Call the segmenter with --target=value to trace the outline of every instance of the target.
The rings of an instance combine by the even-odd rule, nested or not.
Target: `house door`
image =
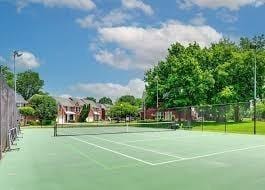
[[[69,121],[73,121],[74,119],[74,115],[69,115]]]

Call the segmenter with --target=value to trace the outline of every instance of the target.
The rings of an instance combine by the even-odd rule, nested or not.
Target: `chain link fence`
[[[242,133],[253,134],[255,127],[257,134],[265,134],[265,100],[257,100],[256,127],[254,123],[254,105],[253,101],[227,104],[221,104],[201,106],[197,106],[181,107],[162,110],[159,110],[160,120],[172,120],[176,122],[184,129],[198,130],[207,131],[214,131],[236,133]]]
[[[9,87],[6,83],[3,77],[0,74],[0,160],[2,157],[2,153],[7,150],[11,149],[11,146],[14,141],[17,137],[19,131],[18,126],[18,111],[15,102],[15,94],[14,90]]]

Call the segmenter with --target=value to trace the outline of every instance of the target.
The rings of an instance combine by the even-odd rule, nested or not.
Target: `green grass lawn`
[[[249,134],[253,134],[254,129],[254,125],[253,121],[245,121],[241,122],[228,122],[226,126],[226,128],[227,132],[232,133],[238,133]],[[225,130],[225,123],[209,122],[204,122],[203,129],[203,130],[207,131],[220,132],[224,132]],[[256,127],[257,133],[258,134],[260,134],[265,135],[265,121],[257,121]],[[202,130],[202,126],[201,123],[197,123],[193,124],[193,130]]]

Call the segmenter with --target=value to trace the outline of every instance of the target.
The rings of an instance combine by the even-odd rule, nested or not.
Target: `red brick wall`
[[[162,111],[158,111],[161,112],[162,112],[163,117],[165,117],[165,113],[168,112],[172,112],[172,115],[175,120],[182,120],[180,121],[187,120],[193,120],[197,119],[195,115],[195,113],[191,112],[192,111],[188,108],[184,110],[170,109],[169,109]],[[146,119],[156,119],[156,117],[157,109],[153,108],[150,108],[146,110],[145,115]],[[139,114],[141,115],[141,119],[144,119],[144,113],[143,111]]]

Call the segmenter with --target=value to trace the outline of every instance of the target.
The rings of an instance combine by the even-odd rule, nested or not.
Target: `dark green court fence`
[[[2,152],[8,150],[15,139],[16,139],[18,131],[18,125],[17,121],[18,117],[18,114],[15,102],[15,95],[14,90],[8,87],[8,86],[2,76],[0,76],[0,160],[2,157]]]
[[[183,107],[161,110],[160,108],[160,115],[162,115],[164,120],[173,120],[179,123],[182,128],[187,129],[207,131],[213,131],[237,133],[247,133],[249,134],[254,133],[254,129],[256,128],[256,134],[265,134],[265,100],[258,100],[257,103],[256,126],[254,120],[254,106],[253,101],[228,104],[211,105],[201,106],[195,106]]]

